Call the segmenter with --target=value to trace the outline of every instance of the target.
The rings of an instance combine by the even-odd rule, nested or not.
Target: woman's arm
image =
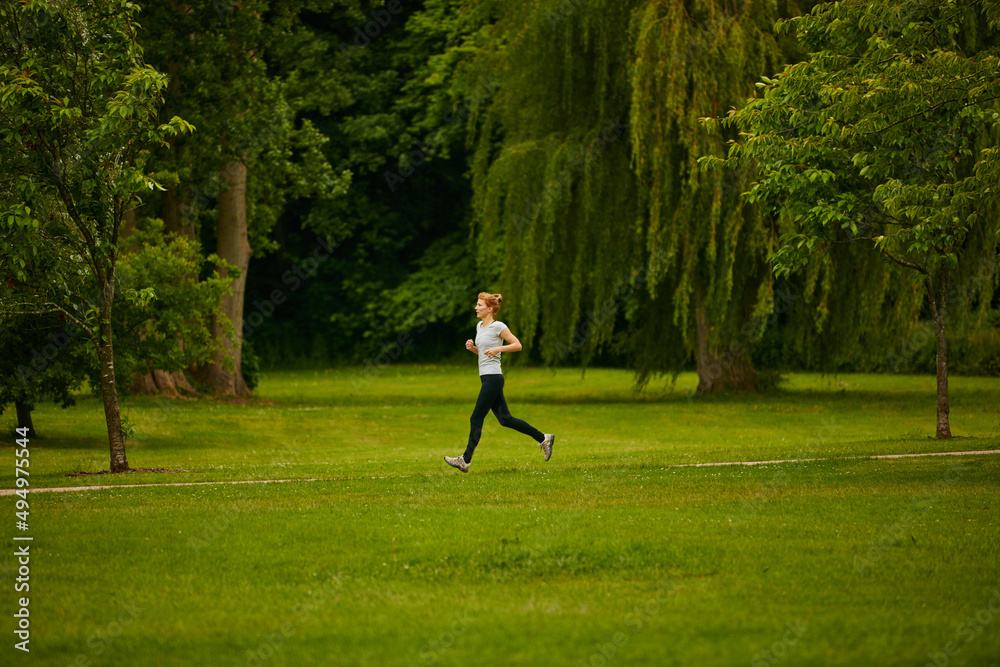
[[[500,335],[501,338],[509,344],[488,349],[484,354],[491,359],[495,354],[505,352],[513,352],[522,350],[522,346],[518,339],[513,334],[509,328],[505,328]]]
[[[466,343],[466,349],[472,352],[478,356],[478,349],[475,345],[473,339],[468,339]]]

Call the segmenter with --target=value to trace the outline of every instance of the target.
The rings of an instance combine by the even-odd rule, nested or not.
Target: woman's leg
[[[502,395],[503,381],[503,375],[498,374],[481,376],[481,389],[473,412],[470,418],[470,432],[467,447],[463,457],[466,463],[470,462],[481,437],[483,423],[486,416],[495,402],[498,395]]]
[[[500,390],[491,408],[499,422],[502,426],[513,429],[519,432],[532,437],[536,442],[541,443],[544,438],[544,434],[526,422],[511,415],[507,405],[502,391],[503,383],[501,378]]]

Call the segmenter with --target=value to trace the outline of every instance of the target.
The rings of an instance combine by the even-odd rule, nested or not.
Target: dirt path
[[[1000,454],[1000,450],[977,450],[975,451],[926,453],[906,454],[895,454],[849,457],[844,459],[891,459],[921,457],[940,456],[983,455]],[[737,462],[721,462],[686,464],[675,464],[670,467],[700,467],[746,465],[760,465],[786,463],[793,463],[824,460],[829,459],[815,458],[796,459],[763,461]]]

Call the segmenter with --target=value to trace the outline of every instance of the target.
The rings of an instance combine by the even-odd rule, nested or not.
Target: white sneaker
[[[448,465],[458,469],[464,473],[469,471],[470,463],[466,463],[463,456],[453,457],[444,456],[444,459]]]
[[[551,456],[555,438],[554,434],[544,434],[544,439],[539,445],[544,455],[544,460],[548,461]]]

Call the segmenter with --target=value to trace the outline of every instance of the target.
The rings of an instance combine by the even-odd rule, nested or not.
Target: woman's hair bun
[[[494,313],[499,309],[502,301],[502,295],[486,292],[480,292],[478,296],[487,306],[491,308]]]

